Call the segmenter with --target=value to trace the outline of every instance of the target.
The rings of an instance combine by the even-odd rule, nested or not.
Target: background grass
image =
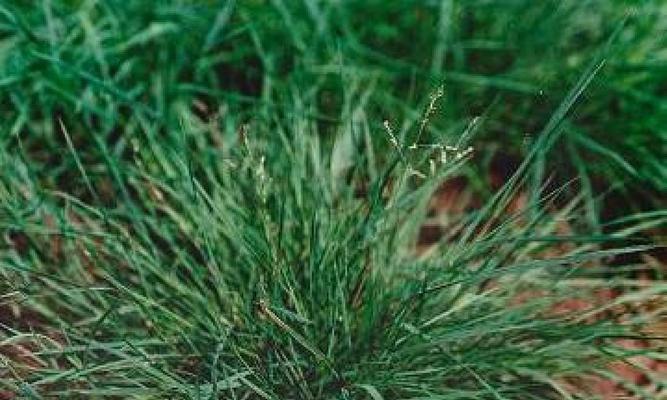
[[[313,103],[312,117],[320,120],[332,137],[341,122],[339,114],[360,93],[367,91],[369,123],[379,125],[386,118],[412,123],[418,119],[427,93],[444,82],[446,90],[443,109],[431,127],[435,137],[457,134],[470,118],[485,115],[484,149],[522,156],[522,144],[538,134],[546,119],[588,64],[601,53],[607,63],[577,111],[564,124],[567,140],[558,146],[559,158],[570,161],[551,165],[567,177],[579,172],[589,193],[624,182],[645,190],[665,192],[666,175],[659,156],[665,151],[664,68],[664,5],[655,1],[620,2],[600,1],[536,2],[519,0],[507,2],[479,1],[462,3],[409,1],[348,3],[290,2],[178,2],[144,3],[46,2],[40,7],[20,2],[3,6],[3,108],[11,113],[5,131],[24,132],[30,124],[58,115],[93,131],[112,146],[121,147],[140,130],[131,120],[137,114],[159,129],[173,131],[185,109],[191,109],[196,99],[201,117],[211,117],[221,107],[229,109],[226,120],[247,118],[235,111],[248,105],[293,113],[288,94],[298,90]],[[45,129],[33,129],[30,138],[59,147]],[[614,31],[620,32],[605,46]]]
[[[661,359],[657,340],[632,353],[614,339],[646,336],[646,326],[664,314],[664,282],[640,283],[636,278],[648,249],[635,235],[664,225],[665,149],[665,6],[659,1],[364,1],[108,2],[60,1],[0,3],[1,215],[6,240],[1,255],[2,290],[0,354],[7,371],[0,374],[2,388],[25,398],[374,398],[590,398],[581,375],[608,375],[606,364],[638,353]],[[428,252],[417,256],[414,250],[434,192],[448,179],[463,174],[487,205],[464,216],[460,227]],[[609,310],[652,300],[658,309],[614,320]],[[435,144],[474,148],[472,160],[450,151],[447,164]],[[487,171],[500,165],[509,171],[502,188],[495,192]],[[627,389],[651,399],[656,392],[615,376]],[[525,191],[533,196],[524,209],[513,212],[509,204]],[[600,287],[623,293],[606,304],[600,303]],[[563,311],[562,302],[574,299],[586,306]]]

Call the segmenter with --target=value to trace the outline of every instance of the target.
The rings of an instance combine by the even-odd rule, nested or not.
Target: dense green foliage
[[[196,100],[209,116],[223,108],[230,125],[249,117],[236,112],[240,106],[253,106],[279,112],[293,112],[291,94],[298,90],[311,104],[310,115],[328,123],[329,132],[345,120],[339,114],[356,96],[369,97],[370,124],[380,125],[384,119],[417,120],[426,94],[444,82],[446,92],[444,110],[432,126],[433,135],[456,135],[469,118],[485,115],[484,143],[488,153],[500,145],[505,153],[522,154],[522,142],[535,137],[565,93],[593,60],[601,57],[607,61],[576,113],[560,127],[568,133],[559,150],[568,161],[553,164],[569,178],[575,170],[589,186],[598,178],[608,182],[630,181],[664,193],[667,176],[660,156],[665,153],[665,51],[665,8],[661,1],[486,1],[467,2],[443,1],[286,2],[280,1],[216,2],[46,2],[39,8],[27,1],[2,5],[0,64],[6,135],[26,132],[26,140],[40,141],[39,150],[51,154],[63,148],[45,122],[59,116],[82,127],[72,132],[86,131],[119,149],[145,129],[174,130],[182,114]],[[241,107],[252,114],[256,108]]]
[[[335,399],[362,398],[504,399],[589,398],[582,376],[608,374],[607,363],[638,353],[660,359],[657,346],[633,352],[619,347],[616,339],[645,336],[643,325],[659,318],[663,310],[611,320],[609,310],[665,295],[665,283],[638,284],[631,273],[645,268],[634,255],[652,247],[632,239],[635,233],[664,224],[666,130],[667,50],[667,7],[660,1],[313,1],[51,1],[0,3],[0,229],[4,234],[0,255],[0,390],[31,398]],[[445,239],[423,254],[414,251],[433,194],[447,179],[466,173],[486,205],[464,216]],[[485,167],[500,154],[525,160],[497,192],[488,189]],[[629,200],[621,222],[607,220],[599,208],[601,196],[613,188]],[[512,210],[509,204],[525,190],[534,195],[523,211]],[[577,181],[554,192],[541,190],[551,176],[559,183],[577,177]],[[600,304],[599,288],[613,289],[622,295]],[[650,399],[652,393],[616,377],[626,388]],[[573,310],[561,305],[573,298],[587,306]]]

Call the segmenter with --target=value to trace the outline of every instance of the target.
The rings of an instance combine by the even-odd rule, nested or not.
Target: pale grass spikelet
[[[430,95],[430,100],[428,105],[421,120],[419,130],[416,139],[411,148],[416,148],[420,141],[424,131],[430,119],[433,114],[437,109],[436,104],[438,100],[444,96],[444,86],[440,85],[435,92]]]
[[[248,139],[248,135],[249,129],[248,124],[242,124],[240,128],[240,135],[244,146],[249,153],[251,153],[251,150]]]
[[[269,190],[269,186],[271,181],[271,177],[267,173],[265,162],[266,160],[264,155],[261,155],[257,161],[257,165],[255,173],[259,180],[258,192],[263,202],[266,203]]]
[[[456,159],[459,160],[473,152],[473,148],[474,147],[470,146],[469,147],[462,151],[456,153]]]
[[[249,133],[249,124],[241,124],[239,134],[243,146],[247,152],[248,161],[250,162],[249,167],[251,172],[258,178],[259,182],[257,189],[258,193],[264,202],[266,202],[269,189],[269,185],[272,180],[266,169],[266,159],[265,155],[254,152],[253,147],[250,142]],[[232,168],[237,168],[240,166],[228,160],[228,165]]]
[[[267,175],[266,176],[265,161],[265,156],[261,156],[259,160],[257,170],[256,168],[256,173],[259,178],[263,183],[266,179]]]
[[[384,120],[384,125],[385,129],[389,136],[389,140],[392,145],[398,149],[400,149],[398,141],[391,127],[389,120]]]
[[[426,177],[426,175],[425,174],[409,165],[407,168],[408,177],[409,176],[417,176],[418,178],[425,179]]]
[[[447,152],[443,149],[441,147],[440,156],[440,163],[443,164],[443,165],[447,163]]]

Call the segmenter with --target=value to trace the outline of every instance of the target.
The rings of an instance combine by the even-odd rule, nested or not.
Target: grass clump
[[[593,284],[582,286],[576,277],[598,282],[609,257],[643,250],[642,246],[600,249],[593,236],[559,255],[549,255],[550,243],[572,241],[554,234],[558,222],[571,217],[570,207],[555,215],[526,212],[497,220],[522,178],[518,174],[489,206],[472,216],[453,243],[442,243],[419,257],[415,252],[419,229],[428,211],[429,200],[441,182],[458,169],[465,158],[428,168],[429,152],[397,152],[381,165],[371,160],[376,144],[353,132],[345,144],[324,145],[308,119],[275,118],[271,121],[258,120],[241,128],[237,144],[216,147],[195,138],[213,135],[185,124],[180,148],[156,141],[150,151],[138,149],[132,162],[117,163],[121,201],[114,207],[95,205],[97,187],[91,186],[91,202],[39,185],[19,156],[3,154],[12,173],[2,174],[2,216],[9,246],[1,253],[5,306],[18,319],[2,321],[3,388],[24,397],[63,396],[71,398],[377,398],[558,398],[576,390],[576,380],[602,369],[607,362],[625,355],[611,352],[614,338],[638,335],[644,316],[618,324],[599,316],[609,306],[596,303]],[[617,304],[655,294],[658,287],[615,300]],[[558,305],[575,297],[588,305],[573,311]],[[69,157],[79,158],[74,147]]]
[[[41,7],[17,2],[0,5],[0,114],[7,122],[0,127],[0,224],[3,234],[0,261],[0,398],[353,399],[590,398],[590,380],[599,375],[615,380],[628,391],[650,399],[655,393],[607,370],[611,361],[631,363],[630,355],[660,359],[656,335],[646,328],[663,314],[664,283],[622,278],[647,269],[635,256],[650,248],[632,239],[633,234],[665,223],[663,211],[630,216],[614,223],[596,218],[597,176],[613,183],[617,171],[581,161],[592,151],[659,191],[663,170],[649,138],[663,120],[658,97],[663,80],[659,49],[660,6],[640,1],[623,29],[615,22],[627,11],[612,2],[395,2],[159,2],[44,1]],[[495,142],[527,158],[502,187],[429,249],[418,251],[423,223],[430,216],[432,196],[451,178],[465,173],[471,155],[482,164],[493,157]],[[568,161],[558,175],[578,175],[581,183],[552,192],[543,189],[553,154],[563,151]],[[617,315],[618,307],[657,302],[651,312]],[[601,46],[616,28],[617,37],[592,64],[587,53]],[[518,211],[509,205],[528,190],[535,200]],[[626,119],[644,104],[656,107],[650,118]],[[644,349],[626,350],[618,339],[647,340]],[[521,146],[526,131],[541,131],[531,146]],[[609,142],[600,127],[629,134]],[[444,81],[447,91],[422,96]],[[619,295],[601,297],[601,288]],[[545,42],[555,46],[544,55]],[[479,186],[486,176],[474,176]]]

